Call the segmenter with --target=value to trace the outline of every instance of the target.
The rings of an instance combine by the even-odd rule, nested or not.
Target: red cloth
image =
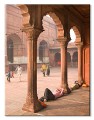
[[[58,61],[58,65],[61,65],[61,63],[62,62]]]
[[[39,101],[44,108],[48,106],[43,102],[39,100]]]

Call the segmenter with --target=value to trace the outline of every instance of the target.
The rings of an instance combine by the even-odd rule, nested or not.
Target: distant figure
[[[47,69],[47,67],[45,63],[43,63],[41,67],[41,71],[42,71],[44,77],[45,77],[45,73]]]
[[[73,85],[70,89],[73,90],[79,89],[83,84],[83,81],[80,82],[80,83],[77,81],[75,81]]]
[[[47,71],[46,75],[49,76],[50,74],[50,68],[48,64],[47,67]]]
[[[19,64],[19,67],[18,65],[15,71],[17,72],[17,73],[19,77],[20,82],[21,81],[22,69],[22,68]]]
[[[61,65],[61,61],[58,61],[58,65],[60,66]]]
[[[14,73],[15,72],[11,71],[11,78],[14,78]]]
[[[39,99],[39,100],[43,102],[44,100],[49,101],[50,100],[54,100],[64,95],[64,89],[62,88],[57,88],[53,94],[52,91],[50,89],[46,88],[44,94],[44,96]]]
[[[10,71],[9,71],[6,76],[7,76],[7,81],[10,82],[11,75]]]

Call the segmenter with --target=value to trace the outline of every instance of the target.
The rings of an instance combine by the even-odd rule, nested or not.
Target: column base
[[[29,105],[26,103],[25,103],[22,108],[22,110],[30,112],[34,112],[33,104]]]
[[[39,111],[43,109],[44,108],[38,100],[32,103],[25,103],[22,108],[22,110],[34,113]]]
[[[72,91],[68,88],[65,88],[64,91],[65,96],[66,94],[70,94],[71,92]]]
[[[80,85],[81,87],[84,82],[82,79],[80,80],[78,80],[79,85]]]

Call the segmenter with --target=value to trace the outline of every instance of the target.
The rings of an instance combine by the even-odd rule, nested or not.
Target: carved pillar
[[[28,27],[26,28],[27,38],[28,36],[27,45],[27,52],[28,62],[27,66],[28,74],[28,89],[27,94],[26,103],[24,104],[22,109],[26,111],[35,112],[36,112],[42,109],[42,107],[39,101],[38,102],[37,91],[37,39],[40,32],[37,30],[30,27]]]
[[[83,43],[81,42],[76,43],[78,42],[75,43],[78,48],[78,82],[81,83],[82,83],[83,79],[82,81],[82,47]]]
[[[62,38],[64,39],[59,40],[61,48],[61,87],[64,88],[65,93],[69,93],[70,91],[68,87],[67,74],[67,45],[68,41],[67,43],[67,38]]]

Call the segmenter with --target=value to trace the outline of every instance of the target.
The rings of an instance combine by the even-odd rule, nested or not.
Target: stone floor
[[[23,72],[22,80],[20,83],[16,74],[15,73],[15,78],[11,78],[11,82],[9,83],[6,79],[5,84],[5,115],[14,116],[14,115],[21,116],[57,116],[89,116],[90,114],[90,102],[89,87],[85,88],[85,87],[80,88],[80,89],[72,91],[72,93],[67,96],[62,97],[57,99],[57,100],[49,102],[46,102],[47,106],[48,107],[36,113],[26,112],[27,111],[22,111],[22,107],[26,100],[27,88],[27,73],[25,72]],[[60,80],[61,72],[60,74],[60,69],[59,67],[57,68],[51,68],[51,73],[49,77],[43,77],[42,73],[41,73],[40,69],[38,69],[37,76],[37,84],[38,92],[37,90],[38,96],[39,97],[41,97],[42,96],[44,91],[47,87],[53,91],[58,87],[60,86],[61,78]],[[69,86],[73,86],[72,85],[77,78],[77,68],[68,68],[68,80]]]

